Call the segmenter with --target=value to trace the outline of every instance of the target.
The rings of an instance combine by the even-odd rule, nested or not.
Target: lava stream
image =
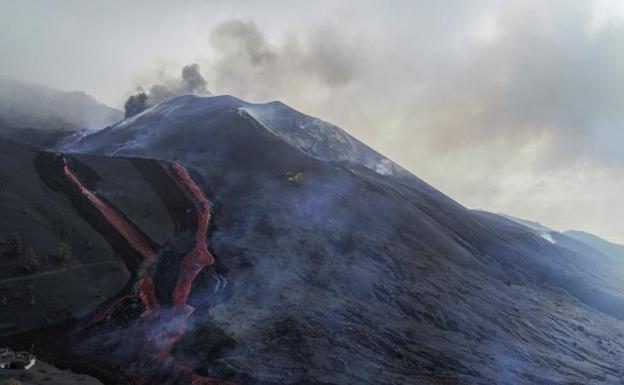
[[[148,260],[155,260],[155,252],[147,242],[136,229],[111,207],[89,190],[85,186],[69,167],[66,159],[64,159],[64,172],[70,179],[80,190],[80,191],[104,217],[129,243],[135,250]]]
[[[175,306],[185,306],[194,280],[204,267],[209,266],[214,264],[214,258],[208,249],[206,242],[206,236],[209,228],[209,224],[211,217],[211,204],[199,187],[184,167],[176,163],[169,165],[162,163],[162,166],[165,171],[175,183],[179,189],[195,207],[197,223],[195,234],[195,245],[193,249],[183,257],[177,283],[172,295]]]
[[[156,256],[155,252],[135,227],[127,221],[114,209],[92,192],[86,188],[82,182],[78,177],[70,168],[66,158],[63,156],[63,169],[66,176],[78,187],[80,191],[101,214],[109,224],[111,224],[116,230],[130,245],[134,249],[151,265],[155,260]],[[153,311],[158,306],[151,278],[142,278],[139,282],[140,295],[146,306],[146,313]]]
[[[178,189],[195,208],[197,222],[194,237],[195,243],[193,248],[181,258],[177,280],[171,296],[173,300],[173,307],[162,307],[155,294],[155,282],[152,276],[157,254],[138,230],[111,206],[87,189],[63,157],[65,175],[79,188],[80,192],[101,214],[104,218],[135,250],[143,256],[149,267],[138,280],[139,296],[147,308],[138,320],[125,329],[103,334],[87,336],[84,341],[85,347],[90,346],[87,351],[112,344],[119,344],[121,356],[116,359],[127,364],[126,372],[138,384],[150,384],[235,385],[227,381],[203,377],[197,374],[190,368],[175,360],[171,355],[174,344],[186,333],[186,321],[195,309],[186,303],[196,278],[203,268],[214,265],[214,259],[207,246],[206,240],[211,214],[210,202],[185,168],[178,164],[159,164]],[[126,294],[106,303],[98,310],[88,326],[105,321],[118,303],[130,295]],[[129,354],[124,360],[124,351]]]

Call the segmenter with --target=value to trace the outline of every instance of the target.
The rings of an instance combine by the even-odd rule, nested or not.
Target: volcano
[[[64,236],[80,246],[79,237],[91,237],[108,250],[102,262],[117,264],[98,300],[83,298],[72,316],[3,334],[0,343],[18,347],[35,343],[37,354],[56,365],[91,374],[108,384],[509,384],[619,383],[624,373],[619,357],[624,353],[624,285],[621,262],[585,244],[549,241],[533,229],[496,214],[469,210],[335,126],[296,111],[281,103],[251,104],[230,96],[183,96],[162,102],[138,115],[67,143],[55,153],[6,142],[14,164],[5,173],[26,173],[33,180],[28,184],[8,183],[0,194],[37,199],[37,206],[55,205],[70,222],[83,224]],[[91,281],[77,279],[56,284],[70,292],[89,291]],[[37,283],[58,273],[53,270],[20,277]],[[34,219],[16,214],[10,223]],[[38,194],[25,194],[36,183]],[[41,213],[39,222],[47,223],[49,217]]]

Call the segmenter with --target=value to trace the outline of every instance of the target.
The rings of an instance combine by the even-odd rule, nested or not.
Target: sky
[[[557,230],[577,229],[595,233],[612,241],[624,243],[624,152],[624,49],[624,2],[617,0],[500,0],[432,1],[428,0],[354,1],[341,0],[305,2],[283,0],[247,1],[156,1],[0,0],[0,53],[0,76],[67,90],[82,90],[119,109],[135,89],[173,81],[185,65],[197,63],[212,94],[231,94],[253,102],[280,100],[299,110],[331,122],[339,126],[468,207],[504,213],[540,222]]]

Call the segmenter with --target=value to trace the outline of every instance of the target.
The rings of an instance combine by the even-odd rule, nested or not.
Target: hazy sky
[[[242,1],[54,1],[0,0],[0,76],[66,89],[83,90],[117,108],[138,85],[146,86],[178,74],[184,65],[198,62],[212,92],[229,93],[253,101],[281,100],[298,109],[337,124],[467,206],[524,217],[561,230],[582,229],[624,244],[624,150],[624,2],[620,0],[436,1]]]

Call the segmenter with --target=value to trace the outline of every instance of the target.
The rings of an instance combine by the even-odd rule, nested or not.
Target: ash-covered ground
[[[624,284],[620,260],[563,235],[547,240],[532,229],[497,215],[468,210],[332,125],[298,113],[281,104],[253,105],[231,97],[187,97],[175,98],[61,149],[76,175],[158,251],[157,263],[149,270],[129,242],[125,242],[63,174],[56,155],[8,144],[31,180],[23,186],[10,184],[0,193],[23,197],[24,205],[39,199],[40,205],[61,210],[74,224],[76,239],[91,238],[103,250],[82,263],[115,261],[121,267],[106,281],[123,280],[99,292],[102,300],[90,300],[88,295],[69,301],[84,308],[63,319],[13,332],[1,342],[20,345],[36,340],[42,353],[114,384],[104,373],[116,372],[132,383],[146,383],[145,377],[129,375],[127,369],[163,376],[161,383],[188,384],[191,370],[196,381],[220,380],[246,384],[619,384],[624,373],[620,358],[624,352]],[[179,329],[179,317],[161,316],[156,322],[139,301],[122,300],[91,328],[90,322],[104,303],[122,292],[138,299],[141,276],[153,278],[161,308],[176,309],[170,296],[179,281],[182,256],[194,246],[189,236],[197,224],[191,199],[159,170],[162,161],[183,166],[212,206],[212,217],[206,241],[215,261],[194,279],[187,303],[192,309]],[[138,336],[168,338],[177,336],[164,361],[155,361],[152,368],[139,354],[151,354],[159,347],[148,342],[137,348]],[[57,286],[68,293],[93,291],[93,279],[71,281],[58,275]],[[7,230],[32,216],[16,214],[1,225]],[[51,337],[67,336],[67,343],[52,349]],[[41,272],[29,275],[34,282],[52,267],[42,263]],[[91,366],[81,368],[80,357],[92,358]],[[74,247],[76,258],[83,258],[79,242]],[[180,375],[168,377],[165,372],[170,369]],[[106,341],[107,349],[92,342]],[[70,360],[57,357],[65,352]]]

